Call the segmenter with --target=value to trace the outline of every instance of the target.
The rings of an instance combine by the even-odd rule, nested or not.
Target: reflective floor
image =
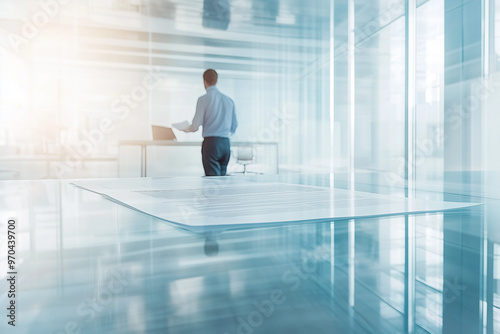
[[[49,180],[45,181],[6,181],[0,184],[1,247],[0,252],[1,310],[8,306],[6,230],[8,217],[17,216],[17,310],[16,327],[8,326],[3,310],[0,333],[338,333],[492,333],[500,330],[500,320],[498,287],[500,247],[487,231],[495,217],[488,217],[489,207],[498,207],[497,201],[485,198],[486,205],[448,212],[256,228],[198,234],[179,228],[106,200],[99,195],[75,187],[64,181]],[[297,177],[289,182],[320,185],[327,181],[321,177]],[[477,197],[459,196],[462,201],[478,201]],[[429,193],[418,196],[432,198],[444,195]]]

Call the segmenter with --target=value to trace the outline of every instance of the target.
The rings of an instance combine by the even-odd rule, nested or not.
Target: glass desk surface
[[[0,184],[0,275],[2,319],[0,333],[344,333],[480,333],[498,330],[500,300],[497,285],[500,250],[495,240],[496,232],[485,217],[493,217],[499,201],[487,200],[485,205],[443,212],[269,226],[198,233],[178,227],[105,199],[100,195],[72,186],[69,181],[45,180],[41,181],[5,181]],[[9,287],[8,276],[7,219],[16,216],[16,327],[8,326]],[[289,181],[299,184],[324,185],[323,178],[297,178]],[[442,194],[421,194],[422,198],[443,199]],[[479,201],[461,195],[459,201]]]

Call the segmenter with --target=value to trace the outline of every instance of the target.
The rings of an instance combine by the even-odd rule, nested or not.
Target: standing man
[[[235,131],[238,125],[237,122],[234,102],[228,97],[220,92],[216,87],[218,79],[218,75],[216,71],[212,69],[208,69],[203,73],[204,86],[207,93],[199,98],[196,107],[196,112],[191,125],[185,132],[197,132],[201,124],[203,128],[202,134],[204,138],[202,146],[202,160],[205,173],[206,176],[225,176],[230,156],[230,143],[229,138]]]

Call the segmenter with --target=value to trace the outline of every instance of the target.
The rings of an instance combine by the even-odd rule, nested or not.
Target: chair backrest
[[[254,151],[252,146],[239,146],[237,152],[237,160],[240,161],[252,161],[254,158]]]

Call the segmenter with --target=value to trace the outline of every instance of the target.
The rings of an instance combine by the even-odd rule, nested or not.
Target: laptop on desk
[[[176,140],[176,136],[171,128],[159,126],[154,126],[153,124],[152,128],[153,136],[153,140],[161,140],[166,141],[164,140],[174,141]]]

